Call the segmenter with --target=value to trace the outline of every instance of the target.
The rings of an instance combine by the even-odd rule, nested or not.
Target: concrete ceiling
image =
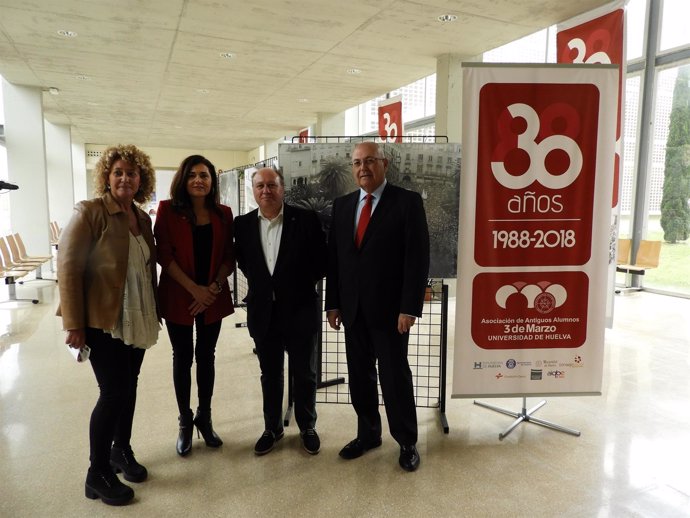
[[[449,53],[469,58],[610,1],[606,0],[267,0],[0,0],[0,74],[10,83],[44,88],[44,117],[52,123],[70,125],[73,141],[96,144],[131,142],[143,146],[209,149],[251,150],[268,140],[294,135],[299,129],[314,123],[319,112],[338,112],[435,72],[437,56]],[[457,15],[455,23],[441,23],[436,19],[443,14]],[[77,37],[61,37],[59,30],[75,31]],[[352,67],[362,71],[357,76],[346,73]],[[59,88],[59,95],[48,94],[48,87]],[[226,51],[234,55],[230,60],[219,55]]]

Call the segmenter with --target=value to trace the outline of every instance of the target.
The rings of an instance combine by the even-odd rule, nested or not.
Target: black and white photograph
[[[423,199],[429,228],[431,251],[430,278],[451,278],[456,276],[460,169],[460,144],[418,143],[387,143],[380,146],[389,162],[386,178],[391,183],[419,193]],[[356,189],[350,163],[353,143],[308,143],[304,144],[280,144],[279,149],[279,163],[285,178],[285,198],[288,203],[316,211],[326,231],[329,227],[333,200]]]

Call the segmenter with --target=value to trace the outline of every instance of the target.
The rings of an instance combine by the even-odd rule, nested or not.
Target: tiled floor
[[[15,309],[0,305],[0,517],[195,516],[496,517],[690,517],[690,301],[644,293],[616,297],[614,330],[607,330],[603,396],[551,398],[537,416],[582,431],[578,438],[530,424],[521,425],[502,442],[497,437],[512,419],[473,405],[472,400],[448,400],[449,435],[442,434],[436,409],[419,409],[421,466],[416,473],[404,473],[397,464],[397,445],[386,433],[383,446],[354,461],[342,461],[336,453],[355,433],[355,417],[349,405],[322,404],[318,407],[322,452],[313,457],[302,451],[294,424],[273,453],[257,458],[251,450],[262,429],[258,365],[246,329],[233,326],[243,315],[226,319],[218,346],[214,425],[226,444],[218,451],[207,448],[195,437],[192,455],[182,459],[175,454],[177,415],[172,388],[170,344],[164,331],[158,344],[147,353],[141,376],[133,443],[138,459],[149,468],[150,479],[134,486],[137,495],[130,507],[114,508],[84,498],[83,485],[87,464],[87,422],[98,391],[89,365],[76,364],[64,347],[60,321],[55,315],[56,287],[39,283],[17,289],[19,296],[38,296],[43,303]],[[519,410],[521,399],[492,400],[496,405]],[[2,286],[0,300],[7,300],[6,290]]]

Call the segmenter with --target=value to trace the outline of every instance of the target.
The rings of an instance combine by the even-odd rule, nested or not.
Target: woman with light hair
[[[143,482],[147,477],[147,469],[135,460],[130,442],[135,408],[138,377],[146,349],[156,343],[160,326],[156,298],[156,251],[149,214],[139,207],[149,201],[155,185],[154,170],[147,155],[133,145],[120,145],[106,148],[94,170],[94,188],[98,198],[79,202],[70,221],[59,238],[58,274],[60,301],[57,314],[62,317],[68,346],[78,349],[90,347],[90,362],[99,387],[99,397],[90,417],[90,464],[85,481],[85,496],[92,499],[100,498],[108,505],[124,505],[134,497],[133,490],[118,479],[116,473],[122,472],[125,479],[131,482]]]

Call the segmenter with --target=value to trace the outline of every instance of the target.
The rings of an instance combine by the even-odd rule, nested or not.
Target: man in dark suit
[[[265,430],[255,445],[255,454],[262,455],[270,452],[277,441],[283,437],[282,412],[284,377],[284,352],[288,351],[290,367],[294,378],[295,417],[300,430],[303,447],[309,454],[317,454],[320,449],[320,440],[316,431],[316,389],[317,335],[321,326],[321,301],[315,288],[316,283],[325,276],[327,255],[325,236],[315,213],[287,205],[283,202],[284,186],[281,172],[271,168],[264,168],[255,172],[252,179],[253,193],[259,208],[234,220],[235,250],[238,265],[248,280],[248,293],[246,298],[249,332],[254,340],[260,365]]]
[[[357,436],[340,451],[341,458],[353,459],[381,445],[381,420],[378,408],[378,399],[376,362],[391,435],[400,445],[399,463],[404,470],[415,471],[421,459],[417,450],[417,423],[412,376],[407,357],[409,331],[422,310],[429,266],[429,234],[422,200],[419,194],[386,183],[388,161],[376,143],[366,142],[356,145],[352,155],[353,177],[361,189],[334,200],[329,245],[326,304],[329,326],[339,330],[341,322],[344,326],[351,400],[358,418]]]

